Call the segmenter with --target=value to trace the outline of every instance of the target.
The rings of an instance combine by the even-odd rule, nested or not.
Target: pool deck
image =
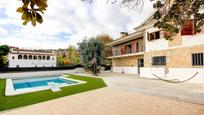
[[[28,115],[26,114],[35,115],[204,115],[204,95],[201,84],[191,84],[187,83],[179,84],[171,84],[164,82],[156,80],[144,79],[138,78],[134,75],[130,75],[113,73],[102,73],[103,79],[107,83],[108,87],[90,91],[65,97],[45,102],[15,109],[6,111],[0,113],[2,115]],[[80,75],[86,75],[85,73]]]

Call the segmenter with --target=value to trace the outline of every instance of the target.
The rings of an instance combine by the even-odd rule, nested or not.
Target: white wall
[[[18,64],[20,68],[21,67],[36,67],[34,66],[41,67],[56,67],[56,56],[50,56],[50,60],[35,60],[31,59],[33,60],[25,59],[27,60],[23,59],[20,59],[19,61],[18,56],[17,54],[9,54],[8,57],[9,63],[9,67],[17,67]],[[14,57],[14,59],[11,58]],[[54,61],[53,59],[54,57]]]
[[[138,74],[138,67],[113,67],[112,70],[113,72],[122,73],[122,70],[124,73],[131,74]]]
[[[168,40],[167,40],[163,37],[163,33],[161,31],[160,33],[161,35],[160,36],[161,38],[156,40],[150,41],[148,41],[148,37],[147,33],[150,33],[155,32],[160,30],[157,28],[152,27],[150,28],[145,30],[145,36],[144,34],[145,38],[145,44],[146,50],[147,52],[157,50],[161,50],[168,49]]]
[[[178,79],[182,81],[183,80],[185,80],[191,77],[197,72],[199,72],[197,76],[196,76],[192,79],[189,81],[187,82],[194,83],[203,83],[204,81],[204,69],[202,68],[167,68],[169,69],[169,73],[165,76],[164,70],[166,69],[164,68],[158,68],[154,67],[152,68],[144,67],[140,70],[141,72],[140,77],[149,78],[151,78],[158,79],[151,74],[154,74],[161,78],[170,79]]]
[[[190,46],[199,45],[203,45],[204,43],[204,34],[198,34],[196,35],[182,36],[182,46]]]

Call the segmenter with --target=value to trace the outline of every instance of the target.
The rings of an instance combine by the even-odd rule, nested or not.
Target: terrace
[[[111,58],[125,57],[129,56],[142,55],[145,49],[144,40],[142,32],[137,32],[127,35],[121,35],[121,38],[118,39],[108,44],[108,46],[111,46],[112,50],[112,56],[108,57]]]

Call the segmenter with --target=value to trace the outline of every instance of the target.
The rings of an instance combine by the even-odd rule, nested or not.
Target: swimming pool
[[[38,91],[51,89],[50,85],[48,84],[52,83],[55,84],[58,88],[72,85],[76,85],[84,83],[86,83],[86,82],[78,80],[72,79],[65,77],[64,77],[60,75],[55,75],[51,76],[47,76],[33,77],[29,78],[13,79],[7,79],[6,82],[6,88],[5,95],[9,96],[14,95],[22,94],[32,92]]]
[[[67,85],[65,84],[70,84],[79,83],[77,82],[72,80],[66,79],[59,77],[49,77],[47,78],[35,78],[25,79],[17,80],[19,79],[15,80],[14,78],[13,82],[14,90],[22,89],[26,88],[39,87],[44,86],[48,86],[48,83],[54,82],[55,83]]]

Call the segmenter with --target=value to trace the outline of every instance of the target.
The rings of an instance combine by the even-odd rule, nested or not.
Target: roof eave
[[[143,37],[143,31],[139,31],[141,32],[136,32],[132,34],[122,38],[119,38],[115,40],[114,41],[107,44],[105,45],[110,46],[117,45],[122,43],[125,42],[135,39],[142,37]]]

